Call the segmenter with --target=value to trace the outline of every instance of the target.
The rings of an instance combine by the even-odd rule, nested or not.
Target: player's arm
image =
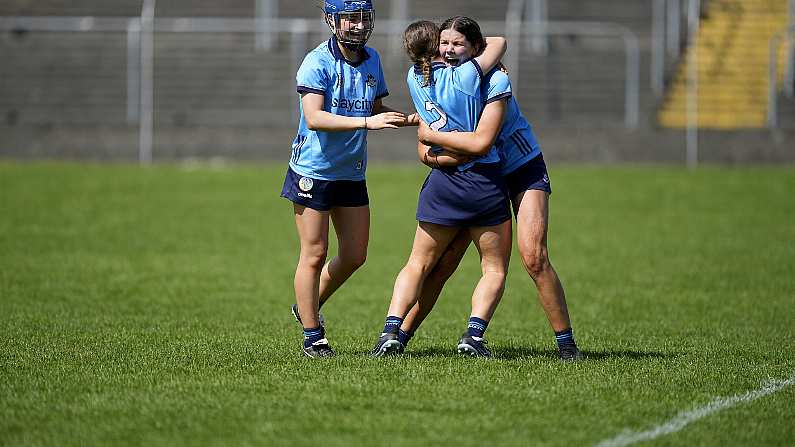
[[[493,145],[501,128],[505,111],[507,107],[507,98],[488,103],[484,109],[475,132],[441,132],[432,130],[426,123],[421,123],[417,133],[419,141],[427,145],[440,146],[452,152],[472,156],[481,156],[486,154]]]
[[[374,101],[372,113],[375,115],[381,113],[388,112],[392,112],[399,113],[405,117],[405,121],[397,126],[415,126],[419,124],[419,116],[415,113],[407,115],[402,112],[392,108],[382,103],[382,97]]]
[[[507,40],[503,37],[485,37],[486,46],[479,56],[474,58],[480,67],[483,74],[487,73],[498,64],[503,57],[507,49]]]
[[[432,168],[457,166],[470,161],[471,157],[464,155],[458,154],[444,150],[438,154],[431,151],[431,147],[418,142],[417,150],[420,161],[427,166]]]
[[[348,131],[360,129],[366,129],[375,130],[387,128],[395,128],[405,123],[406,119],[405,115],[397,112],[389,112],[383,113],[370,117],[352,117],[334,114],[323,110],[324,102],[324,96],[317,93],[306,92],[301,94],[301,102],[307,126],[310,130],[331,132]]]

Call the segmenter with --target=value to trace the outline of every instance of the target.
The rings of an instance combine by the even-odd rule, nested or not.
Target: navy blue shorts
[[[321,211],[327,211],[335,207],[356,207],[365,206],[370,204],[365,180],[355,181],[341,180],[333,181],[314,179],[297,174],[292,169],[288,168],[281,195],[296,204]]]
[[[506,186],[500,171],[499,163],[478,163],[466,171],[459,171],[455,168],[433,169],[426,179],[420,192],[416,216],[418,221],[454,227],[477,227],[498,225],[511,218]]]
[[[545,191],[550,194],[552,191],[546,165],[541,153],[505,176],[505,179],[511,199],[515,198],[519,194],[528,190],[538,190]]]

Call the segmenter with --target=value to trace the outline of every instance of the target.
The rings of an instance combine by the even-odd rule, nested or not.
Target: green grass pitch
[[[368,174],[372,220],[368,261],[324,308],[330,340],[339,354],[334,360],[314,361],[301,357],[301,331],[289,313],[298,245],[290,203],[278,197],[285,164],[209,167],[92,165],[1,162],[0,167],[0,445],[163,446],[186,445],[422,446],[427,445],[593,445],[623,433],[655,429],[685,411],[703,407],[716,398],[740,395],[795,375],[795,171],[791,168],[715,168],[552,166],[550,255],[566,287],[576,337],[588,360],[564,365],[555,359],[554,341],[531,282],[514,255],[505,295],[487,333],[495,357],[486,361],[455,356],[455,343],[467,323],[470,293],[478,277],[477,257],[472,249],[403,358],[371,359],[366,356],[383,324],[395,276],[407,258],[413,234],[416,197],[425,171],[416,165],[371,165]],[[696,420],[673,433],[651,439],[646,445],[791,445],[795,436],[795,385]]]

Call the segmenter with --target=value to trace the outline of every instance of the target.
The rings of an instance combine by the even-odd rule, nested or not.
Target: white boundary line
[[[736,395],[729,397],[718,397],[706,405],[695,409],[681,412],[667,422],[645,431],[639,432],[634,432],[630,430],[625,430],[615,437],[599,442],[596,447],[616,447],[625,446],[639,442],[649,440],[676,432],[692,422],[725,409],[733,407],[739,404],[749,402],[779,391],[787,386],[795,384],[795,373],[787,379],[779,380],[773,379],[767,382],[760,388],[741,395]]]

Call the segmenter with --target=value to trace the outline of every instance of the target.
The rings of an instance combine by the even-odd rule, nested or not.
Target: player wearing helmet
[[[388,94],[379,55],[375,50],[365,45],[372,33],[374,22],[374,9],[371,0],[326,0],[324,4],[324,19],[332,31],[332,37],[307,54],[297,73],[297,91],[300,96],[300,120],[297,134],[292,144],[292,154],[281,195],[292,202],[300,244],[300,254],[294,280],[296,300],[293,313],[304,329],[303,353],[310,357],[328,357],[334,355],[320,321],[319,308],[365,261],[369,236],[369,200],[365,181],[367,134],[368,130],[388,129],[416,123],[416,115],[409,117],[384,105],[381,100]],[[327,263],[329,221],[333,224],[338,242],[338,254]]]
[[[362,48],[368,40],[374,28],[374,9],[370,0],[353,0],[349,1],[333,0],[326,0],[324,6],[325,19],[327,24],[341,45],[352,50],[357,50]]]

